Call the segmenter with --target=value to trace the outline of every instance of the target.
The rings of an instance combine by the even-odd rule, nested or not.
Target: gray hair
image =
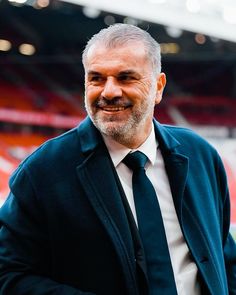
[[[108,48],[113,48],[119,46],[125,45],[130,42],[143,42],[147,55],[151,62],[155,73],[161,73],[161,59],[160,46],[158,42],[146,31],[145,31],[140,28],[133,25],[127,24],[115,24],[103,29],[93,36],[88,42],[83,52],[82,57],[82,61],[85,68],[88,50],[96,43],[99,43],[103,45]]]

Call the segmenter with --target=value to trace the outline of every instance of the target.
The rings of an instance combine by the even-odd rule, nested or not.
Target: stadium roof
[[[85,6],[95,9],[132,17],[171,27],[200,33],[225,40],[236,42],[236,0],[121,0],[117,1],[105,0],[66,0],[66,1]]]

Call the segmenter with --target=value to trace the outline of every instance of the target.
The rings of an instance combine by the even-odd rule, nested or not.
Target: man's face
[[[85,70],[85,104],[88,114],[95,125],[101,132],[121,143],[132,148],[136,147],[143,143],[148,136],[151,129],[154,106],[160,102],[165,83],[165,76],[163,73],[155,76],[151,63],[148,59],[142,42],[133,42],[119,47],[107,48],[99,44],[95,44],[89,49],[86,61]]]

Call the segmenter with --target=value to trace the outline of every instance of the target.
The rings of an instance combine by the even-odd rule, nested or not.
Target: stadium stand
[[[186,98],[177,97],[172,100],[172,106],[176,107],[182,115],[186,121],[190,124],[210,125],[232,127],[232,128],[236,126],[236,100],[230,99],[227,97],[218,97],[216,96],[212,97],[208,97],[194,96],[196,97]]]

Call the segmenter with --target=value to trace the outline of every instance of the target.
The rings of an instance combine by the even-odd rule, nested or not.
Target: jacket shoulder
[[[56,137],[50,139],[45,142],[41,145],[32,153],[22,161],[16,170],[15,170],[10,178],[10,184],[14,181],[15,177],[20,174],[24,171],[28,171],[32,175],[41,175],[53,173],[53,171],[63,171],[69,164],[77,166],[76,159],[79,159],[80,150],[79,145],[79,139],[78,135],[77,128],[74,128]]]
[[[208,140],[203,137],[190,128],[178,126],[168,125],[162,125],[162,128],[168,133],[172,136],[184,147],[193,147],[193,145],[214,151],[216,151],[214,147],[210,144]]]

